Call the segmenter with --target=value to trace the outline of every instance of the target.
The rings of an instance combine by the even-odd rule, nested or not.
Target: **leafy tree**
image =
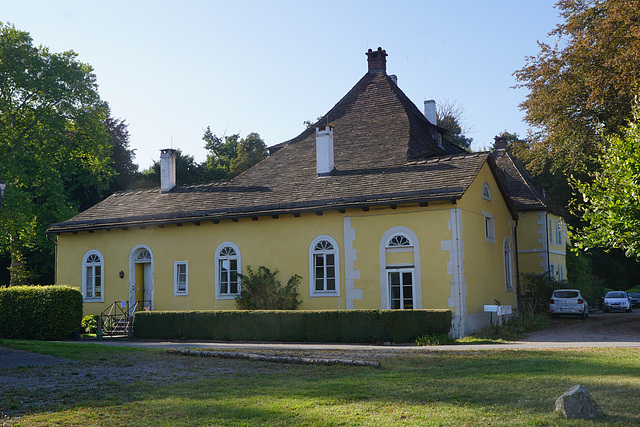
[[[640,33],[637,28],[640,17],[640,0],[559,0],[556,6],[564,20],[548,34],[558,38],[554,46],[538,42],[540,50],[537,55],[528,57],[526,66],[514,73],[521,87],[526,87],[530,91],[521,107],[525,112],[525,120],[533,127],[528,145],[529,155],[526,161],[533,172],[541,170],[579,172],[592,170],[593,161],[604,141],[603,136],[617,133],[631,117],[633,97],[637,92],[640,75]]]
[[[175,154],[176,156],[176,181],[177,185],[186,185],[204,182],[202,168],[195,160],[192,155],[183,154],[181,150],[177,149]],[[160,161],[155,161],[148,169],[144,170],[138,180],[137,186],[148,188],[158,187],[160,184]]]
[[[212,133],[210,127],[208,126],[202,138],[205,142],[205,149],[209,151],[206,161],[202,164],[204,177],[209,178],[206,180],[215,180],[228,179],[230,176],[230,169],[232,160],[238,157],[238,147],[240,138],[240,134],[234,134],[229,136],[219,137]]]
[[[640,259],[640,107],[634,109],[634,119],[623,130],[621,136],[613,135],[606,138],[606,143],[598,160],[599,169],[588,174],[588,180],[573,179],[572,183],[581,195],[582,200],[575,203],[574,208],[587,224],[584,228],[574,231],[573,236],[580,248],[591,248],[595,247],[616,248],[624,250],[627,256]]]
[[[128,129],[128,125],[124,119],[115,119],[109,115],[105,120],[105,124],[108,132],[113,142],[113,150],[111,158],[116,175],[113,180],[110,189],[112,192],[126,190],[131,188],[135,182],[138,174],[138,165],[134,163],[135,154],[135,150],[129,148],[130,136]]]
[[[268,153],[266,145],[258,133],[251,133],[238,143],[237,150],[238,155],[235,159],[231,160],[230,170],[231,176],[235,176],[248,169],[267,157]]]
[[[205,147],[209,152],[207,159],[202,165],[203,169],[203,176],[209,180],[220,179],[227,179],[235,176],[241,173],[267,157],[268,153],[266,145],[258,133],[251,133],[241,140],[239,133],[228,136],[218,137],[211,132],[210,127],[207,128],[202,139],[206,142]]]
[[[34,271],[28,263],[28,254],[51,253],[52,245],[46,241],[44,232],[50,223],[66,219],[75,213],[80,199],[89,192],[99,193],[107,190],[114,170],[110,167],[111,141],[103,124],[109,112],[107,106],[98,95],[96,79],[90,66],[77,61],[75,52],[52,53],[45,47],[34,47],[30,35],[9,24],[0,24],[0,122],[0,177],[8,184],[0,217],[0,251],[8,251],[11,259],[10,272],[10,285],[27,284],[34,278]]]
[[[449,141],[465,149],[469,149],[473,140],[465,135],[467,133],[472,129],[468,128],[463,128],[463,122],[464,108],[455,102],[450,102],[447,100],[437,102],[437,123],[439,127],[446,129],[449,133],[445,136]]]
[[[240,275],[242,281],[241,292],[236,299],[236,305],[238,309],[253,310],[294,310],[302,303],[298,298],[299,294],[298,289],[301,277],[296,274],[289,279],[286,286],[283,288],[281,283],[276,277],[278,270],[272,271],[261,265],[255,273],[250,266],[247,266],[247,275]]]
[[[591,258],[582,251],[578,250],[571,250],[567,247],[566,256],[566,261],[568,285],[571,288],[579,289],[591,306],[598,306],[601,298],[604,294],[604,282],[596,276],[593,271],[592,262]]]

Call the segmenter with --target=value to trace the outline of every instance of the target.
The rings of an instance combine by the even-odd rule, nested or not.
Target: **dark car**
[[[632,307],[637,308],[635,307],[640,307],[640,293],[634,292],[629,292],[628,295],[632,305]]]

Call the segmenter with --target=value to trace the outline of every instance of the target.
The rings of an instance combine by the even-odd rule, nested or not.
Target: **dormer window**
[[[491,201],[492,200],[491,195],[491,191],[489,186],[487,182],[484,182],[482,190],[482,198],[486,200]]]

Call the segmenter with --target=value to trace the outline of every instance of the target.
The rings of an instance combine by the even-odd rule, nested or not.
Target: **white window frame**
[[[486,182],[484,182],[482,190],[482,198],[488,201],[490,201],[492,200],[491,191],[489,184]]]
[[[563,281],[564,279],[564,269],[562,265],[558,265],[558,277],[559,281]]]
[[[104,302],[105,282],[104,284],[105,279],[104,258],[100,252],[96,250],[90,250],[84,255],[82,263],[82,294],[85,302]],[[91,286],[93,290],[93,295],[95,295],[95,267],[100,267],[101,274],[97,277],[101,277],[100,293],[100,297],[90,296],[92,297],[87,296],[87,292],[88,286],[87,267],[92,267],[92,274],[91,279],[93,282]],[[89,264],[88,259],[93,256],[97,256],[101,262],[98,263],[93,263]]]
[[[240,275],[242,267],[241,258],[241,253],[237,245],[231,242],[224,242],[218,246],[215,252],[214,268],[215,278],[215,293],[216,299],[225,300],[235,299],[241,293],[241,284]],[[228,293],[222,293],[221,285],[221,276],[222,272],[219,265],[221,261],[230,260],[234,258],[237,262],[236,268],[237,280],[237,293],[226,292]],[[225,247],[230,247],[234,250],[236,255],[233,257],[221,256],[221,252]]]
[[[405,309],[403,304],[404,300],[403,287],[403,274],[410,273],[412,282],[411,285],[411,300],[412,304],[410,309],[416,309],[416,289],[415,278],[416,276],[414,268],[387,268],[387,283],[389,298],[389,309],[401,310]],[[398,273],[400,276],[400,308],[393,308],[392,300],[393,294],[391,290],[391,282],[390,277],[392,273]]]
[[[549,245],[553,245],[554,240],[553,235],[554,233],[552,219],[549,219],[548,222]]]
[[[174,296],[181,296],[188,295],[188,261],[174,261]],[[184,290],[180,290],[180,270],[179,272],[181,266],[184,266]]]
[[[503,244],[504,267],[505,281],[505,291],[513,291],[513,267],[512,258],[511,243],[508,237],[505,237]]]
[[[414,247],[411,238],[404,233],[394,233],[388,240],[386,244],[386,248],[387,252],[409,252],[413,251]]]
[[[484,228],[485,241],[495,243],[495,224],[493,214],[483,211],[482,214],[484,218],[483,220]]]
[[[563,240],[562,235],[562,225],[561,221],[557,221],[556,219],[555,223],[556,229],[556,242],[558,245],[562,245]]]
[[[339,247],[335,239],[328,235],[321,235],[313,239],[309,247],[309,283],[310,297],[340,296],[341,281],[340,280],[340,264]],[[322,255],[334,254],[334,268],[335,290],[326,290],[326,285],[327,279],[326,274],[323,280],[325,290],[316,290],[316,276],[315,255]],[[316,245],[323,240],[327,241],[333,246],[333,250],[315,250]]]
[[[555,280],[555,265],[552,263],[550,263],[549,266],[550,270],[549,271],[550,278],[553,280]]]

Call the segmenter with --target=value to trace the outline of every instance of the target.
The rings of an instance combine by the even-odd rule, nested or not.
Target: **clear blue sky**
[[[75,50],[80,61],[93,65],[102,98],[110,103],[113,117],[126,119],[131,135],[131,148],[136,149],[136,161],[143,170],[159,157],[160,148],[176,147],[202,161],[206,156],[202,134],[208,125],[216,135],[258,132],[269,146],[290,139],[302,131],[304,120],[314,120],[328,111],[367,71],[365,51],[380,46],[387,51],[387,73],[397,75],[399,87],[422,109],[424,99],[449,100],[465,107],[464,124],[473,130],[467,135],[474,139],[473,149],[491,146],[494,136],[504,130],[526,135],[527,129],[518,106],[527,92],[509,88],[516,83],[512,73],[525,65],[525,56],[538,54],[537,40],[543,41],[560,20],[553,0],[344,1],[305,2],[300,0],[244,1],[137,1],[0,0],[0,20],[30,33],[36,45],[44,45],[56,52]]]

